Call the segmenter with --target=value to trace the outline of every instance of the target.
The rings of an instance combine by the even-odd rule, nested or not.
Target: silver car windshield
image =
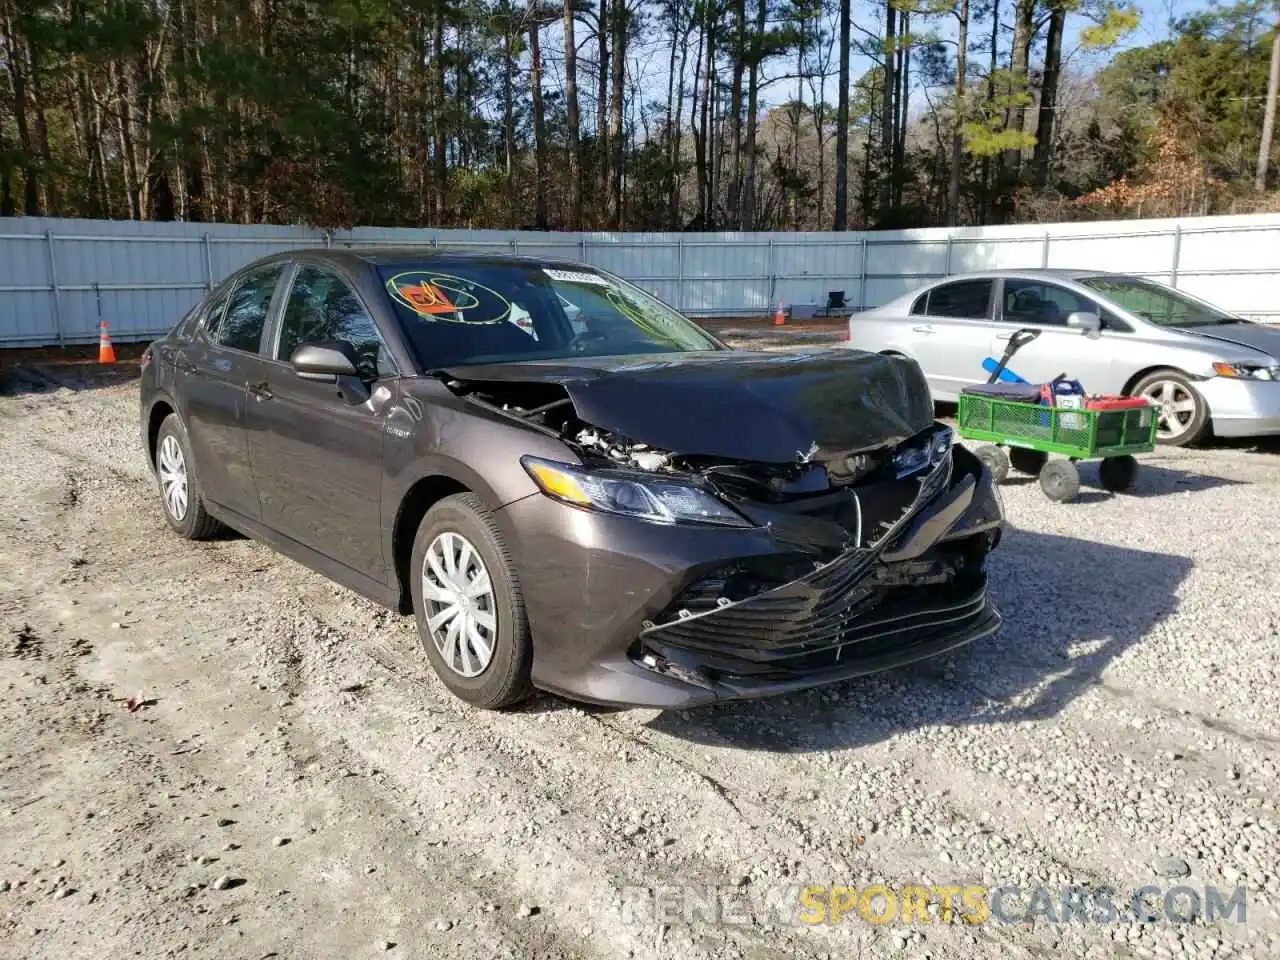
[[[1240,319],[1191,297],[1186,296],[1171,288],[1155,282],[1132,277],[1098,276],[1078,279],[1081,284],[1097,292],[1129,312],[1160,326],[1175,327],[1189,327],[1205,325],[1239,323]]]

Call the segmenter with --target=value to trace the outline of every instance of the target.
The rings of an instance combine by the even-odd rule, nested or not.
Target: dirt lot
[[[136,392],[127,369],[27,368],[9,374],[0,410],[0,955],[7,957],[477,957],[598,958],[1280,956],[1280,448],[1222,447],[1149,456],[1140,496],[1112,497],[1092,488],[1071,506],[1051,506],[1031,483],[1004,488],[1012,527],[995,559],[992,590],[1008,619],[1001,633],[943,660],[805,695],[686,713],[588,711],[545,695],[511,714],[475,714],[448,697],[418,654],[412,620],[395,617],[245,538],[190,545],[169,534],[137,438]],[[942,885],[1115,887],[1120,910],[1115,922],[965,922],[867,924],[852,911],[838,924],[792,924],[759,906],[778,889],[875,883]],[[1144,885],[1245,888],[1247,921],[1133,923],[1129,895]],[[659,916],[644,889],[719,884],[756,910],[756,922],[707,922],[708,911]]]

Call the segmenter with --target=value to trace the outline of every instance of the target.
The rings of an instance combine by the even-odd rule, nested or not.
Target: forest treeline
[[[1165,41],[1134,45],[1137,11],[1106,0],[503,0],[0,0],[0,214],[239,222],[630,230],[835,229],[1280,210],[1271,146],[1280,68],[1280,7],[1272,0],[1213,7],[1167,25]]]

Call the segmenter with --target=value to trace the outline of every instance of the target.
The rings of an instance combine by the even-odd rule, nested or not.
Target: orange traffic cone
[[[98,364],[112,364],[116,363],[116,359],[114,351],[107,329],[107,324],[104,318],[99,325],[100,331]]]
[[[778,304],[773,315],[773,322],[775,326],[782,326],[785,322],[785,317],[782,298],[779,298]]]

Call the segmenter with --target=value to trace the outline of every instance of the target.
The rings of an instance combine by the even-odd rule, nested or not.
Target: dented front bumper
[[[981,463],[958,447],[940,470],[904,481],[887,494],[889,517],[863,516],[861,524],[874,533],[851,537],[847,516],[834,509],[815,515],[758,505],[750,512],[759,525],[748,529],[673,527],[593,513],[530,498],[505,507],[502,519],[517,543],[519,572],[535,644],[534,682],[540,687],[588,701],[676,708],[787,692],[875,672],[941,653],[999,629],[1000,616],[986,596],[985,558],[998,541],[1004,519],[998,495]]]

